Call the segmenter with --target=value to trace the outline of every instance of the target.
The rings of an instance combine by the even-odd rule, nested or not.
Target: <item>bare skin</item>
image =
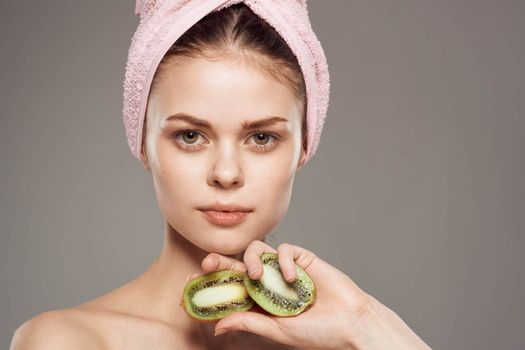
[[[10,350],[111,349],[355,349],[377,350],[396,349],[431,349],[394,312],[363,291],[345,274],[304,248],[288,244],[281,245],[276,250],[264,243],[264,239],[285,215],[289,204],[295,174],[304,165],[305,153],[301,146],[301,105],[290,89],[242,60],[210,61],[194,58],[169,67],[149,101],[147,132],[142,158],[145,169],[151,172],[159,208],[165,220],[164,246],[159,256],[144,273],[121,287],[93,300],[71,308],[43,313],[25,323],[17,330]],[[203,273],[227,269],[246,272],[254,279],[261,278],[262,272],[259,257],[265,252],[277,252],[285,280],[294,281],[294,263],[301,266],[316,284],[317,298],[311,309],[295,317],[279,318],[252,311],[238,312],[212,323],[202,323],[190,318],[180,306],[184,286],[189,279]],[[224,203],[235,203],[251,209],[245,221],[232,226],[219,225],[205,218],[201,208],[217,201]],[[278,115],[282,121],[251,129],[244,128],[249,121],[263,120]],[[198,116],[201,125],[178,119],[168,120],[170,116],[181,113]]]
[[[311,277],[316,287],[317,296],[315,303],[305,312],[295,317],[276,317],[266,314],[251,311],[238,312],[221,319],[216,326],[216,334],[226,334],[232,331],[241,330],[261,335],[280,343],[287,344],[303,349],[352,349],[365,350],[416,349],[427,350],[431,348],[412,331],[404,321],[394,312],[357,286],[348,276],[311,252],[301,247],[285,243],[280,245],[277,250],[260,241],[253,241],[246,250],[242,261],[252,279],[260,279],[263,273],[260,256],[268,252],[277,253],[279,257],[279,265],[285,279],[290,283],[296,279],[295,264],[301,266]],[[213,266],[217,271],[228,267],[237,268],[238,263],[234,258],[212,253],[204,259],[203,266]],[[243,266],[238,270],[243,272]]]
[[[190,264],[185,266],[184,247],[188,243],[181,240],[174,231],[166,235],[167,241],[160,256],[143,274],[119,288],[97,298],[77,306],[65,309],[50,311],[37,316],[22,326],[13,340],[12,349],[48,349],[66,349],[72,346],[76,349],[128,349],[132,350],[155,349],[260,349],[294,349],[261,336],[245,332],[235,332],[214,336],[216,322],[205,323],[197,322],[189,317],[179,305],[182,289],[187,279],[198,273],[210,272],[214,267],[212,264],[201,271],[200,260],[193,270]],[[243,263],[235,263],[228,267],[239,271],[243,271]],[[179,261],[183,264],[176,267]],[[62,337],[53,339],[49,337]]]
[[[294,177],[304,162],[305,154],[301,146],[302,103],[294,95],[291,89],[242,59],[211,62],[205,59],[194,59],[175,65],[169,65],[149,99],[147,115],[147,131],[142,157],[144,168],[151,173],[159,207],[165,219],[164,245],[159,256],[144,273],[117,289],[95,299],[71,308],[51,311],[37,316],[20,327],[13,340],[12,349],[32,349],[28,344],[37,343],[40,350],[45,343],[58,342],[49,348],[59,349],[63,341],[66,349],[73,341],[75,348],[104,349],[237,349],[267,349],[289,348],[257,335],[243,332],[214,336],[215,322],[207,324],[192,320],[180,306],[183,288],[190,276],[210,271],[214,267],[201,267],[202,260],[211,252],[238,259],[251,241],[264,239],[284,216],[289,204]],[[253,209],[246,221],[234,226],[221,226],[210,223],[198,208],[216,202],[238,204]],[[208,122],[212,127],[204,128],[182,120],[167,120],[174,113],[186,113]],[[263,120],[276,115],[284,120],[253,129],[243,129],[243,123]],[[195,130],[198,134],[179,134],[185,130]],[[58,332],[45,332],[48,327],[58,328]]]

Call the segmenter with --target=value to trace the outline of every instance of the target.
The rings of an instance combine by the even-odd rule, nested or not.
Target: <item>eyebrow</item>
[[[242,128],[248,130],[252,130],[257,129],[275,124],[281,122],[286,122],[287,124],[288,120],[282,117],[276,116],[270,116],[270,117],[263,119],[251,121],[243,121],[241,124]],[[211,125],[208,121],[200,119],[185,113],[177,113],[166,118],[165,122],[176,120],[181,120],[197,126],[205,128],[212,129]]]

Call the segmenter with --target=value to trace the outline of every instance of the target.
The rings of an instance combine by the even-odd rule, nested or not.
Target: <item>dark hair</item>
[[[237,3],[208,14],[186,31],[168,50],[159,64],[152,81],[150,92],[154,90],[157,82],[162,74],[163,66],[172,59],[178,57],[193,58],[202,57],[212,60],[228,57],[234,58],[244,55],[252,64],[256,64],[275,79],[291,87],[294,94],[302,104],[302,147],[306,151],[306,136],[307,132],[306,113],[306,91],[304,79],[299,63],[295,55],[286,42],[275,29],[264,20],[258,16],[245,4]],[[145,138],[145,129],[143,135],[143,142]],[[143,128],[147,128],[145,122]]]

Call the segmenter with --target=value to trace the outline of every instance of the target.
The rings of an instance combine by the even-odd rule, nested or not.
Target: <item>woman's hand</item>
[[[317,349],[430,349],[396,314],[359,288],[348,276],[319,258],[313,253],[300,247],[288,244],[281,244],[277,250],[260,241],[254,241],[249,245],[244,254],[243,262],[214,253],[209,254],[202,262],[202,267],[205,273],[222,270],[247,271],[252,279],[259,279],[262,275],[261,254],[268,252],[278,253],[279,264],[285,279],[292,283],[295,279],[295,263],[302,267],[315,283],[317,295],[315,302],[308,310],[298,316],[288,317],[276,317],[253,311],[237,312],[218,321],[215,328],[216,335],[235,330],[254,333],[271,339],[280,343],[302,348]]]

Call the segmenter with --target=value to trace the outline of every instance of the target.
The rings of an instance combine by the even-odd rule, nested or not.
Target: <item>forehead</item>
[[[211,61],[204,58],[192,58],[173,63],[169,62],[163,68],[162,74],[151,97],[152,107],[161,120],[168,118],[171,114],[181,112],[220,120],[250,117],[257,115],[279,115],[290,119],[292,114],[296,113],[299,103],[293,92],[292,88],[273,78],[259,67],[240,60],[217,60]]]

